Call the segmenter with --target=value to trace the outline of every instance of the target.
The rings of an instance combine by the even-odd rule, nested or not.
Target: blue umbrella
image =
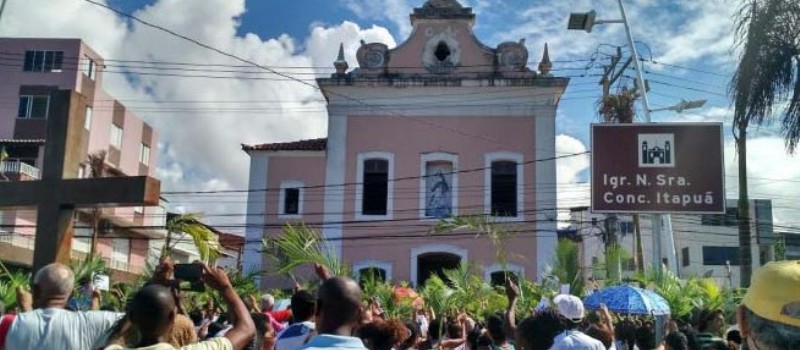
[[[617,313],[627,314],[650,315],[666,315],[670,314],[670,309],[665,299],[654,292],[647,290],[627,285],[622,285],[605,288],[588,296],[584,301],[585,308],[592,310],[598,310],[601,304],[605,304],[609,311]]]

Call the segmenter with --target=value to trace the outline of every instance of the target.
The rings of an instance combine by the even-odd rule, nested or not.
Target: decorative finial
[[[343,43],[340,43],[340,46],[337,59],[334,63],[334,67],[336,68],[336,74],[345,74],[349,66],[346,60],[345,59],[344,54]]]
[[[539,71],[542,76],[551,76],[550,72],[552,68],[552,64],[549,57],[548,45],[549,44],[545,43],[544,51],[542,59],[538,66]]]

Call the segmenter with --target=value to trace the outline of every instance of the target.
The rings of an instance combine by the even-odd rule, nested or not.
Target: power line
[[[262,192],[270,190],[276,190],[276,188],[264,188],[262,189],[232,190],[197,191],[181,191],[161,192],[165,195],[172,194],[203,193],[239,193]],[[575,153],[565,155],[546,158],[531,160],[516,164],[519,165],[526,165],[538,162],[550,161],[582,155],[589,154],[590,150],[585,152]],[[347,183],[326,185],[319,185],[295,187],[295,188],[306,189],[310,189],[336,187],[343,187],[351,185],[358,185],[364,183],[354,182]],[[490,167],[484,167],[453,171],[442,175],[474,172],[492,168]],[[387,182],[393,182],[417,179],[428,177],[423,175],[424,176],[410,176],[388,179]]]
[[[369,103],[363,101],[343,94],[332,91],[326,91],[317,85],[294,77],[259,64],[255,62],[224,51],[158,25],[156,25],[102,3],[92,0],[83,0],[89,3],[105,8],[113,12],[149,27],[162,31],[176,37],[235,60],[260,68],[279,76],[292,80],[320,91],[324,91],[332,95],[338,96],[346,100],[354,102],[358,104],[369,106]],[[505,143],[479,135],[467,133],[457,129],[431,122],[425,119],[409,117],[399,113],[389,110],[389,114],[414,120],[427,125],[435,127],[465,136],[484,140],[493,143],[501,145]]]

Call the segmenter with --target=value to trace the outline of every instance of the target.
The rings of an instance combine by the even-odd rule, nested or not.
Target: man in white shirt
[[[293,324],[289,326],[278,334],[276,340],[275,350],[294,350],[303,346],[310,337],[311,333],[315,330],[315,324],[313,321],[315,306],[315,296],[306,290],[299,290],[291,298],[291,307],[293,318]]]
[[[73,349],[78,350],[93,349],[100,344],[105,334],[122,315],[117,313],[100,311],[72,312],[65,309],[74,286],[74,274],[66,265],[55,263],[44,267],[37,272],[32,282],[32,305],[35,310],[22,313],[16,316],[9,330],[6,340],[4,349],[69,350]]]
[[[564,320],[566,330],[555,337],[553,346],[549,350],[606,350],[604,345],[599,341],[581,332],[578,329],[585,315],[585,310],[581,299],[572,295],[562,294],[554,297],[554,302],[560,315]]]

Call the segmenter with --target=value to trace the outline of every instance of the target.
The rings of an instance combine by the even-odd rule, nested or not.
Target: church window
[[[364,162],[363,177],[362,215],[387,215],[388,189],[389,161],[385,159],[368,159]]]
[[[517,206],[517,163],[512,161],[495,161],[491,163],[491,215],[499,217],[516,217],[518,209]]]
[[[296,215],[299,211],[299,188],[289,188],[285,189],[284,212],[286,214],[291,214]]]
[[[440,41],[437,46],[435,51],[434,52],[435,57],[441,62],[445,62],[451,54],[451,51],[448,45],[444,41]]]
[[[304,185],[302,182],[294,181],[285,181],[281,183],[280,202],[279,206],[280,206],[279,216],[286,218],[296,218],[302,216],[303,206],[303,189]]]

